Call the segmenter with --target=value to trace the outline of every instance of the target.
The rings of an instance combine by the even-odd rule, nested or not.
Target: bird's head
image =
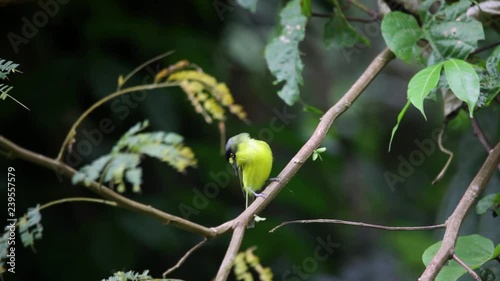
[[[247,133],[241,133],[239,134],[234,136],[229,139],[226,144],[226,159],[229,163],[233,165],[233,168],[236,164],[235,163],[236,152],[237,153],[239,145],[243,142],[250,139],[250,135]]]

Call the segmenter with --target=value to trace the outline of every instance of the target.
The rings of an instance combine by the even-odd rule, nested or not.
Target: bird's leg
[[[278,177],[269,178],[268,181],[271,182],[277,182],[281,181],[281,179],[278,175]]]
[[[259,197],[266,198],[266,194],[262,192],[263,193],[256,193],[252,188],[248,188],[251,193],[256,197]]]

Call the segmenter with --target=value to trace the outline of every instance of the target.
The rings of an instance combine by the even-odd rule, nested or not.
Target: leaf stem
[[[175,52],[173,51],[168,51],[168,52],[161,54],[150,59],[138,66],[134,69],[126,76],[124,78],[121,85],[119,84],[117,88],[117,91],[119,91],[124,84],[134,75],[143,68],[152,63],[170,55],[171,54]]]
[[[90,202],[104,204],[117,207],[117,202],[107,200],[94,198],[80,197],[74,197],[72,198],[66,198],[49,202],[45,204],[40,207],[40,210],[42,210],[52,206],[64,203],[71,202]]]
[[[118,96],[128,93],[138,91],[150,90],[163,88],[177,86],[180,84],[177,82],[162,82],[164,83],[141,85],[135,86],[123,89],[115,92],[103,98],[95,103],[84,112],[77,120],[72,126],[67,135],[61,147],[56,160],[61,162],[64,153],[68,145],[76,134],[76,129],[87,116],[95,109],[106,102]]]

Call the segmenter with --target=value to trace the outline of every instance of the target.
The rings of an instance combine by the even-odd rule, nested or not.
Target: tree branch
[[[491,146],[485,136],[476,118],[472,117],[474,118],[471,118],[471,123],[473,128],[473,132],[474,134],[479,140],[488,153],[491,149]]]
[[[446,224],[433,225],[427,226],[413,226],[409,227],[393,226],[387,226],[371,224],[366,223],[349,221],[333,219],[314,219],[312,220],[300,220],[288,221],[281,224],[277,226],[270,230],[270,232],[274,232],[276,230],[281,227],[289,224],[306,223],[328,223],[348,225],[355,226],[371,228],[386,230],[391,231],[410,231],[429,230],[442,228],[446,228]]]
[[[207,242],[208,240],[205,236],[204,239],[191,248],[190,250],[186,252],[182,258],[172,267],[163,273],[163,278],[164,278],[169,274],[181,266],[190,255],[199,248]]]
[[[223,260],[220,266],[215,279],[217,281],[221,281],[226,280],[233,265],[234,260],[240,248],[244,235],[246,228],[247,223],[242,224],[238,224],[234,230],[231,240]]]
[[[94,181],[93,180],[87,188],[104,198],[117,203],[117,205],[123,208],[135,211],[145,214],[160,220],[164,223],[169,224],[175,227],[194,233],[200,234],[207,238],[214,238],[217,234],[216,230],[208,228],[176,216],[169,214],[150,206],[145,205],[129,199]],[[0,147],[5,150],[11,153],[11,156],[16,157],[49,169],[53,170],[59,175],[63,175],[70,178],[77,172],[72,168],[63,163],[34,152],[28,150],[18,146],[7,139],[0,135]]]
[[[466,215],[479,195],[484,189],[496,169],[496,167],[500,161],[500,141],[491,152],[475,177],[469,186],[455,209],[446,222],[447,225],[443,240],[440,248],[428,265],[419,280],[420,281],[432,281],[437,275],[446,262],[452,257],[455,245],[461,225]]]
[[[471,118],[471,123],[473,128],[473,132],[476,137],[478,137],[479,140],[485,149],[488,153],[491,151],[491,146],[479,124],[479,123],[475,117]],[[500,163],[497,167],[500,172]]]
[[[478,274],[475,272],[466,264],[454,253],[453,252],[452,257],[458,264],[459,264],[466,269],[469,274],[476,280],[478,281],[482,281]]]
[[[280,180],[271,182],[264,191],[266,195],[266,198],[259,197],[242,213],[235,219],[220,226],[215,228],[216,230],[221,229],[223,230],[229,227],[239,229],[238,232],[233,232],[233,236],[231,241],[231,245],[238,245],[237,249],[232,248],[228,250],[220,267],[216,277],[216,281],[221,281],[226,280],[229,273],[228,265],[232,265],[235,255],[241,243],[242,236],[244,235],[245,227],[255,214],[259,214],[277,195],[281,190],[292,178],[301,167],[304,162],[311,156],[313,152],[323,141],[334,120],[350,107],[353,103],[380,72],[395,56],[388,48],[385,48],[371,63],[363,73],[342,98],[323,115],[316,129],[311,137],[291,160],[278,176]]]

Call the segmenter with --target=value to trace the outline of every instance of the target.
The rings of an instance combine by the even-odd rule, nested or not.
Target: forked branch
[[[419,280],[420,281],[433,281],[437,275],[448,260],[452,258],[456,241],[458,236],[461,225],[467,214],[475,202],[477,198],[484,189],[495,171],[497,166],[500,162],[500,141],[489,154],[487,158],[477,174],[470,184],[454,211],[445,223],[447,225],[443,240],[440,248],[428,265]]]
[[[216,276],[216,281],[222,281],[226,280],[228,276],[235,257],[238,251],[245,232],[245,227],[250,220],[253,219],[254,215],[258,214],[274,199],[284,186],[288,183],[301,167],[304,162],[311,156],[314,150],[318,148],[325,138],[334,120],[349,108],[365,89],[391,60],[394,59],[394,55],[387,47],[374,59],[364,72],[341,99],[324,114],[316,129],[313,134],[286,166],[279,175],[280,180],[272,182],[265,190],[266,198],[259,197],[242,213],[235,219],[233,220],[232,227],[236,227],[238,231],[234,231],[231,241],[231,245],[236,245],[239,247],[229,247]]]

